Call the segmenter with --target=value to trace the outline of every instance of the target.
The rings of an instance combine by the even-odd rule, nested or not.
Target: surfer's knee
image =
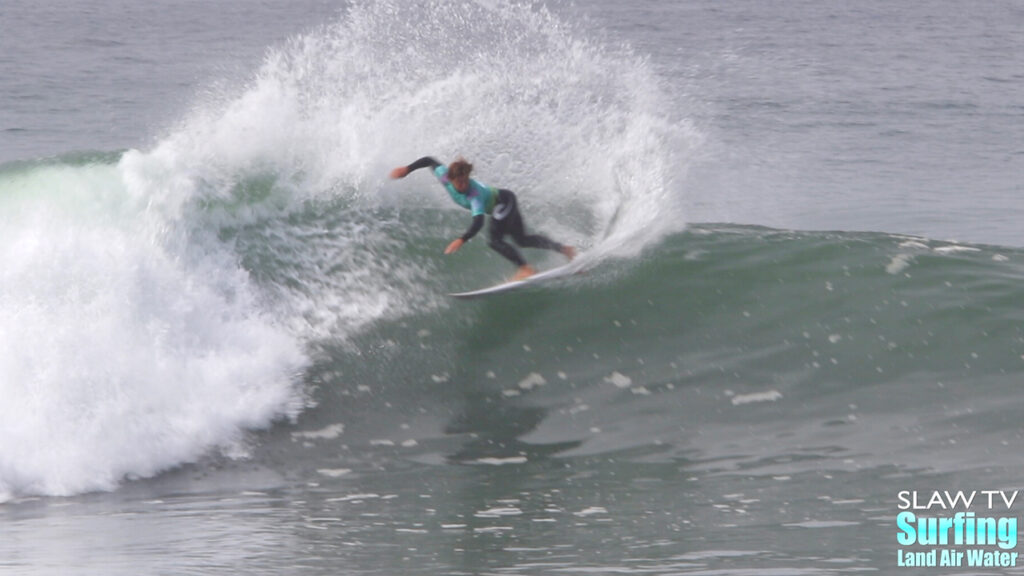
[[[526,262],[517,250],[512,246],[503,241],[491,239],[488,244],[489,247],[507,259],[519,266],[524,266]]]

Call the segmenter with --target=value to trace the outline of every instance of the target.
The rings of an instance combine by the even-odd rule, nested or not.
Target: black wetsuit
[[[447,176],[447,168],[431,157],[424,157],[407,166],[409,172],[429,167],[457,204],[473,211],[473,221],[468,230],[461,237],[462,241],[467,241],[476,235],[483,226],[485,212],[491,215],[488,246],[520,267],[526,265],[526,261],[515,247],[503,240],[509,234],[518,246],[563,251],[563,245],[553,241],[545,236],[537,234],[529,235],[525,233],[525,227],[515,194],[509,190],[489,188],[472,179],[470,189],[464,194],[454,188]]]

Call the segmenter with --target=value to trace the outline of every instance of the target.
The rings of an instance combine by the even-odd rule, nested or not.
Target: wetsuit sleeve
[[[425,156],[408,165],[407,168],[410,173],[416,170],[429,167],[432,170],[441,165],[438,161],[431,157]]]
[[[473,221],[466,233],[462,235],[461,239],[465,242],[469,240],[477,234],[483,226],[485,218],[483,214],[473,216]]]

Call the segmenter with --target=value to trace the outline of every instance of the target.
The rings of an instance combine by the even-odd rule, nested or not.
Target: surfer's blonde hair
[[[448,166],[448,177],[451,178],[456,179],[469,176],[473,169],[473,165],[460,156]]]

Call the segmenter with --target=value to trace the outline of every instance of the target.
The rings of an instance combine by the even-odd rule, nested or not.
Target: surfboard
[[[454,293],[450,293],[449,296],[460,299],[470,299],[488,296],[519,289],[529,286],[538,284],[546,281],[571,275],[577,272],[579,267],[573,261],[558,267],[537,273],[523,280],[506,282],[485,288],[466,292]]]

